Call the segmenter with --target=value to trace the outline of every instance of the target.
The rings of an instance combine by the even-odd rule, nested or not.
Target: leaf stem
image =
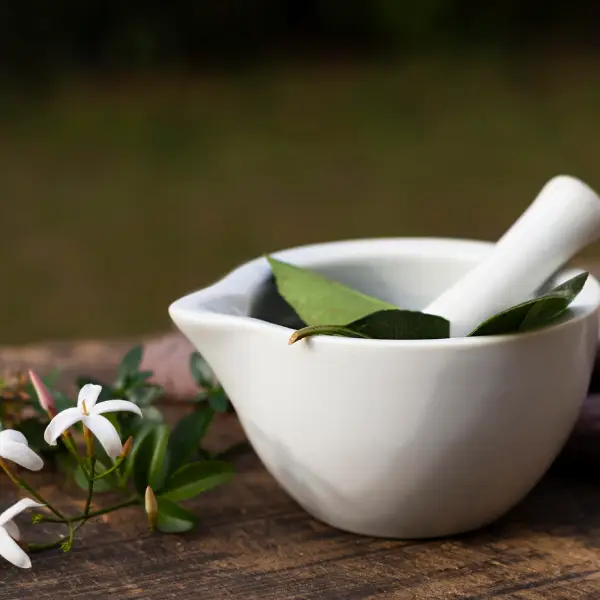
[[[90,472],[88,490],[88,494],[84,511],[83,516],[84,521],[88,519],[92,500],[94,484],[95,480],[94,475],[96,460],[93,454],[90,458]]]
[[[98,480],[112,473],[118,469],[121,465],[123,461],[123,460],[120,456],[112,467],[100,473],[94,477],[94,480]]]
[[[364,334],[344,326],[330,325],[315,325],[305,327],[294,332],[290,337],[288,343],[290,345],[304,338],[316,335],[336,335],[346,337],[352,337],[357,338],[370,339],[370,336]]]
[[[27,550],[30,552],[38,552],[51,549],[57,548],[61,546],[64,542],[65,537],[61,536],[58,540],[50,543],[27,543]]]
[[[68,450],[76,460],[81,467],[87,478],[88,472],[87,466],[82,458],[77,451],[72,438],[68,432],[63,433],[63,439],[64,443]]]
[[[121,503],[95,511],[89,512],[86,519],[91,519],[99,516],[113,512],[126,507],[132,506],[138,503],[138,497],[133,497]],[[72,522],[78,522],[84,520],[85,517],[82,513],[82,515],[68,519]],[[64,522],[58,519],[48,518],[44,518],[43,521],[53,523],[62,523]]]

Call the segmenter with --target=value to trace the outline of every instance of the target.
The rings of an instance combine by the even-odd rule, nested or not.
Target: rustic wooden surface
[[[331,528],[311,518],[290,499],[263,468],[249,446],[232,457],[239,473],[231,483],[216,489],[189,503],[201,519],[199,529],[184,535],[148,534],[142,511],[135,507],[94,520],[82,530],[83,535],[68,555],[57,550],[33,555],[33,568],[29,571],[18,570],[0,559],[0,600],[38,600],[102,598],[237,600],[355,600],[402,599],[427,600],[503,598],[508,599],[600,599],[600,395],[600,368],[581,418],[567,446],[546,477],[518,507],[490,527],[471,534],[433,541],[391,541],[352,535]],[[57,365],[64,370],[63,387],[70,387],[76,374],[110,377],[121,355],[134,343],[133,339],[114,342],[51,343],[20,348],[0,348],[1,368],[35,368],[42,374]],[[156,370],[158,380],[173,397],[186,397],[194,388],[186,369],[190,345],[175,333],[145,340],[144,366]],[[38,476],[37,483],[66,510],[82,510],[81,492],[67,487],[53,476]],[[211,432],[210,447],[220,450],[245,439],[234,414],[221,416]],[[19,518],[30,540],[35,535],[42,539],[51,533],[52,525],[27,525],[27,515]],[[0,510],[14,501],[14,491],[5,478],[0,478]],[[174,415],[184,408],[179,405],[167,409]]]
[[[347,534],[317,522],[291,501],[262,467],[250,449],[236,457],[237,478],[190,503],[200,518],[199,529],[184,535],[148,534],[141,511],[134,507],[94,521],[82,530],[83,536],[68,555],[56,550],[33,555],[33,569],[24,572],[0,561],[0,600],[37,600],[107,598],[162,600],[166,598],[215,600],[240,599],[280,600],[475,599],[492,598],[529,599],[600,598],[600,472],[554,469],[520,506],[494,525],[476,533],[434,541],[390,541]],[[213,433],[212,448],[222,448],[242,437],[235,415],[221,417]],[[42,488],[66,510],[82,507],[82,496],[67,488],[60,494],[55,482],[49,482]],[[28,536],[48,534],[54,525],[27,525],[27,517],[20,517]],[[5,480],[0,480],[2,505],[10,503],[12,491]]]

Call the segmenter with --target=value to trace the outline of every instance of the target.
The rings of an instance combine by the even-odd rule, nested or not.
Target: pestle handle
[[[481,323],[494,314],[528,299],[555,272],[583,248],[600,237],[600,198],[591,188],[577,178],[561,175],[549,180],[532,203],[495,245],[490,255],[425,308],[424,312],[445,317],[451,324],[451,337],[466,336]]]

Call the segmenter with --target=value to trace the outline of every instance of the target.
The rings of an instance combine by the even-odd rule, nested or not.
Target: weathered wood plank
[[[521,505],[496,524],[476,533],[442,540],[409,542],[382,540],[342,533],[312,519],[281,490],[250,451],[237,460],[238,476],[230,483],[191,503],[202,522],[197,531],[183,535],[147,534],[142,513],[134,508],[96,521],[69,555],[54,551],[34,556],[34,570],[25,573],[0,562],[0,600],[109,598],[188,599],[222,600],[227,598],[273,600],[303,599],[348,600],[387,598],[405,598],[429,600],[500,598],[551,599],[600,597],[600,479],[596,476],[574,478],[558,471],[548,476]],[[220,425],[230,428],[233,416]],[[39,526],[26,526],[29,533]]]

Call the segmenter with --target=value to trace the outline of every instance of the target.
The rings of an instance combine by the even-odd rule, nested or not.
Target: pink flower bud
[[[57,414],[53,398],[48,389],[39,376],[31,369],[29,371],[29,376],[41,406],[49,415],[51,419]]]

